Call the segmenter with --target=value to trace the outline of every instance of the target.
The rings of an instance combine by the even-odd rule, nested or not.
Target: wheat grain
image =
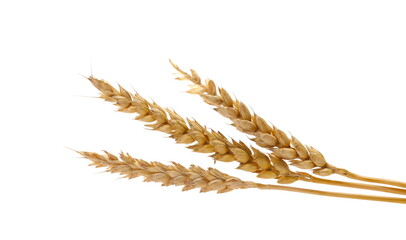
[[[170,62],[177,71],[177,80],[185,80],[190,81],[194,84],[188,92],[192,94],[200,95],[204,101],[210,105],[214,106],[216,111],[233,122],[232,124],[240,131],[253,136],[252,140],[260,146],[271,150],[274,154],[282,159],[290,161],[290,165],[303,169],[312,169],[314,174],[324,176],[328,176],[335,173],[354,179],[363,181],[391,185],[406,188],[406,183],[397,181],[384,179],[361,176],[342,168],[338,168],[328,163],[322,153],[313,147],[303,145],[298,139],[293,136],[289,138],[286,133],[279,129],[274,125],[270,126],[266,121],[255,113],[251,113],[247,106],[236,99],[232,99],[227,91],[223,88],[217,87],[213,80],[207,79],[204,84],[195,70],[191,69],[192,75],[182,70],[174,63],[170,59]]]
[[[173,161],[171,165],[167,165],[159,162],[149,162],[139,159],[131,157],[128,153],[121,153],[118,157],[106,151],[104,155],[91,152],[78,151],[83,157],[91,161],[90,166],[101,167],[107,168],[106,172],[117,173],[128,179],[139,177],[143,177],[145,182],[157,182],[162,183],[162,186],[183,186],[182,190],[185,191],[200,188],[200,192],[216,191],[218,193],[225,193],[234,190],[252,188],[274,190],[279,190],[326,196],[387,202],[406,204],[406,199],[402,198],[387,197],[342,193],[314,190],[301,188],[263,184],[247,181],[243,181],[240,179],[226,174],[214,168],[210,168],[206,170],[198,166],[193,165],[187,168]]]

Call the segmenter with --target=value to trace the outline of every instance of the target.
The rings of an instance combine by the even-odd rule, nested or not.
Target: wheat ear
[[[240,163],[238,169],[257,173],[259,178],[277,178],[279,184],[288,184],[299,180],[316,183],[363,189],[393,193],[406,195],[406,190],[358,183],[353,183],[323,179],[317,178],[306,173],[296,172],[290,171],[287,164],[279,158],[272,155],[265,154],[255,148],[246,146],[244,143],[233,140],[228,140],[223,134],[207,129],[194,120],[185,120],[175,112],[169,109],[164,109],[157,104],[148,101],[138,94],[132,94],[120,86],[118,90],[105,81],[92,77],[88,77],[89,81],[101,92],[100,98],[113,103],[119,107],[119,111],[130,113],[137,113],[138,115],[135,119],[148,122],[147,126],[152,130],[158,130],[170,134],[170,137],[175,139],[177,143],[190,144],[194,144],[187,147],[194,151],[202,153],[212,153],[211,157],[217,160],[226,162],[235,161]]]
[[[201,192],[216,191],[219,193],[225,193],[236,189],[240,189],[256,187],[256,184],[251,182],[245,182],[235,177],[230,176],[213,168],[205,170],[200,167],[192,165],[191,167],[186,168],[179,164],[174,162],[170,166],[159,162],[149,162],[131,157],[128,153],[120,153],[119,157],[105,151],[105,155],[89,152],[78,152],[84,157],[92,161],[91,166],[102,167],[107,167],[107,171],[113,173],[118,173],[130,179],[142,176],[146,182],[161,182],[163,186],[175,185],[176,186],[184,186],[183,191],[199,188]]]
[[[282,159],[290,161],[290,164],[301,169],[312,169],[314,174],[322,176],[328,176],[334,173],[353,179],[368,182],[391,185],[399,187],[406,188],[406,183],[392,180],[362,176],[351,172],[345,169],[336,167],[328,163],[325,158],[318,150],[313,147],[303,145],[298,139],[293,136],[289,137],[286,133],[274,126],[270,126],[266,121],[255,113],[252,113],[244,103],[232,98],[224,88],[217,87],[213,80],[207,79],[204,84],[195,70],[191,69],[190,74],[182,70],[174,63],[170,59],[170,62],[177,71],[177,80],[184,80],[191,81],[193,84],[188,92],[192,94],[198,95],[208,104],[214,106],[216,111],[233,122],[232,124],[240,131],[253,136],[252,141],[256,142],[259,146],[269,149],[277,156]]]
[[[131,157],[128,153],[121,153],[118,157],[108,152],[103,155],[91,152],[78,151],[82,156],[92,162],[89,166],[102,167],[107,168],[107,172],[122,174],[124,178],[129,178],[144,177],[144,181],[149,182],[161,182],[163,187],[172,185],[179,186],[183,186],[182,190],[185,191],[200,188],[200,192],[217,191],[217,193],[222,193],[229,192],[236,189],[243,189],[252,188],[274,190],[279,190],[326,196],[386,202],[399,203],[406,204],[406,199],[402,198],[387,197],[353,194],[331,192],[300,188],[257,183],[248,181],[243,181],[235,177],[226,174],[214,168],[210,168],[206,170],[198,166],[193,165],[188,168],[174,162],[169,166],[159,162],[149,162]]]

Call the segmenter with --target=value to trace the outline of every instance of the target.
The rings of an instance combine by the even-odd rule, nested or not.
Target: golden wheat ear
[[[158,162],[149,162],[135,158],[126,153],[120,153],[119,157],[105,151],[103,155],[92,152],[76,151],[85,158],[91,161],[90,166],[101,167],[106,168],[106,172],[116,173],[121,175],[125,178],[131,179],[138,177],[143,177],[145,182],[157,182],[162,183],[162,186],[183,186],[182,190],[185,191],[195,189],[200,189],[200,192],[216,191],[218,193],[224,193],[239,189],[255,188],[260,189],[279,190],[297,192],[326,196],[387,202],[400,203],[406,204],[406,199],[400,198],[374,196],[354,194],[341,193],[322,191],[307,189],[275,185],[263,184],[247,181],[243,181],[240,179],[226,174],[214,168],[204,169],[198,166],[185,167],[180,164],[173,162],[169,165]]]
[[[303,169],[312,169],[314,174],[322,176],[328,176],[335,173],[349,178],[362,181],[389,185],[406,188],[406,183],[397,181],[377,178],[367,177],[356,174],[342,168],[338,168],[328,163],[323,155],[316,149],[310,146],[305,146],[296,138],[292,136],[290,137],[284,132],[273,125],[269,125],[264,119],[255,113],[250,111],[246,105],[242,102],[232,98],[228,92],[223,88],[217,86],[213,80],[208,79],[203,83],[200,77],[196,71],[191,68],[190,74],[180,69],[178,65],[169,60],[171,64],[177,71],[176,76],[176,80],[184,80],[192,82],[193,84],[188,92],[192,94],[198,95],[209,105],[214,106],[214,110],[232,121],[232,125],[240,131],[252,136],[251,140],[260,146],[271,150],[275,156],[290,162],[290,165]]]
[[[175,112],[169,109],[160,107],[157,103],[148,101],[138,94],[134,94],[129,92],[120,86],[119,89],[113,88],[108,82],[92,77],[88,77],[89,81],[101,92],[100,98],[113,103],[119,107],[118,111],[129,113],[137,113],[136,119],[148,123],[144,124],[151,129],[166,133],[178,143],[188,144],[188,148],[196,152],[207,153],[215,160],[227,162],[235,161],[240,163],[237,169],[256,173],[259,178],[276,178],[280,184],[289,184],[298,180],[316,183],[363,189],[393,193],[406,195],[406,190],[402,189],[371,185],[330,180],[317,178],[306,173],[291,171],[288,166],[282,159],[271,154],[266,154],[255,148],[246,146],[244,143],[229,139],[219,132],[208,129],[194,120],[186,120]]]
[[[106,151],[105,151],[103,155],[91,152],[84,152],[80,151],[79,154],[92,162],[89,166],[103,167],[107,168],[106,172],[117,173],[128,179],[139,177],[143,177],[146,182],[161,182],[163,187],[172,185],[179,186],[183,186],[183,191],[199,188],[201,192],[216,191],[219,193],[223,193],[238,189],[251,188],[257,186],[250,182],[246,182],[221,172],[213,168],[210,168],[206,170],[194,165],[188,168],[174,162],[170,166],[159,162],[149,162],[139,159],[131,157],[128,153],[121,153],[118,157]]]

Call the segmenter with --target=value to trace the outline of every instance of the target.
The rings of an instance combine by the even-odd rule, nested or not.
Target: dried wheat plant
[[[215,160],[226,162],[236,161],[241,164],[236,169],[257,173],[257,177],[262,178],[276,178],[278,183],[283,184],[289,184],[298,180],[315,183],[357,188],[406,195],[406,190],[402,189],[358,183],[345,182],[318,178],[307,173],[291,171],[288,166],[282,159],[271,154],[266,154],[255,148],[246,146],[242,141],[238,142],[232,139],[228,140],[222,133],[208,129],[200,124],[195,120],[185,119],[171,109],[161,107],[157,103],[148,101],[139,94],[130,93],[120,86],[118,90],[105,81],[91,76],[87,79],[100,91],[100,97],[106,101],[112,102],[119,107],[118,111],[138,114],[134,119],[147,122],[145,125],[151,129],[167,133],[171,138],[175,139],[177,143],[188,144],[188,148],[196,152],[205,153],[212,153],[211,157]]]
[[[187,148],[197,152],[209,154],[216,161],[230,162],[234,161],[239,163],[238,169],[254,173],[260,178],[269,179],[276,179],[278,184],[288,184],[301,181],[370,190],[397,194],[406,195],[406,189],[379,185],[331,180],[317,177],[305,172],[293,171],[288,167],[287,160],[291,164],[304,169],[312,169],[319,175],[326,176],[333,172],[348,176],[350,172],[346,170],[336,168],[326,162],[322,154],[314,148],[304,146],[294,137],[290,138],[283,132],[275,127],[270,125],[255,113],[251,113],[245,105],[237,100],[233,100],[225,90],[217,87],[212,80],[207,80],[206,84],[202,84],[200,78],[193,69],[190,74],[183,71],[176,65],[171,62],[180,74],[179,80],[191,80],[194,84],[189,92],[200,95],[208,103],[215,106],[217,111],[230,118],[239,130],[253,136],[256,143],[273,151],[268,153],[225,136],[221,132],[206,128],[195,120],[185,119],[171,109],[161,107],[157,103],[148,101],[139,94],[130,92],[121,87],[115,88],[105,81],[91,76],[87,79],[101,92],[99,97],[118,106],[118,111],[137,114],[135,119],[144,122],[149,129],[166,133],[178,143],[187,144]],[[263,184],[241,180],[212,168],[205,170],[197,166],[186,168],[176,163],[169,165],[157,162],[147,162],[139,159],[133,158],[128,154],[121,153],[119,157],[105,151],[105,155],[88,152],[78,152],[84,157],[92,161],[96,167],[107,167],[107,171],[121,174],[128,178],[143,176],[145,181],[152,181],[161,182],[163,186],[174,185],[182,185],[184,190],[200,188],[201,192],[214,191],[221,193],[239,189],[251,188],[280,190],[327,196],[399,203],[406,203],[406,198],[387,197],[345,193],[331,192],[277,185]],[[402,187],[398,182],[386,180],[368,178],[369,182],[384,183]]]
[[[206,103],[215,107],[214,110],[232,121],[232,125],[242,132],[252,136],[251,140],[260,146],[271,150],[275,156],[289,162],[290,165],[303,169],[312,169],[313,173],[322,176],[328,176],[335,173],[349,178],[362,181],[389,185],[406,188],[406,183],[392,180],[362,176],[351,172],[343,168],[338,168],[328,163],[324,157],[318,150],[313,147],[303,145],[298,139],[293,136],[290,137],[284,132],[273,125],[269,125],[266,121],[255,113],[250,111],[246,105],[237,99],[233,99],[227,91],[223,88],[217,87],[213,80],[207,78],[203,84],[200,77],[195,70],[191,69],[190,74],[182,70],[174,63],[170,61],[172,65],[177,71],[177,80],[186,80],[192,82],[191,88],[188,93],[199,95]]]
[[[375,196],[355,194],[341,193],[299,188],[287,186],[282,186],[266,184],[262,184],[249,181],[243,181],[235,177],[226,174],[214,168],[210,168],[206,170],[198,166],[193,165],[188,168],[174,162],[169,166],[159,162],[149,162],[131,157],[128,153],[121,153],[118,157],[106,151],[104,155],[91,152],[78,151],[83,157],[91,161],[90,166],[101,167],[107,168],[106,172],[117,173],[128,179],[139,177],[144,177],[144,181],[149,182],[160,182],[164,186],[183,186],[182,190],[185,191],[200,188],[200,192],[216,191],[218,193],[223,193],[238,189],[245,189],[252,188],[274,190],[280,190],[325,196],[388,202],[406,204],[406,199],[402,198]]]

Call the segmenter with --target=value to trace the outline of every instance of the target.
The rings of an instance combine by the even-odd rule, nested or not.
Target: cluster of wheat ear
[[[269,179],[276,179],[277,184],[289,184],[299,181],[303,181],[320,184],[324,184],[406,195],[406,183],[390,180],[361,176],[342,168],[338,168],[328,163],[322,154],[313,147],[304,145],[296,138],[287,134],[248,109],[244,103],[232,98],[224,88],[217,87],[213,80],[207,79],[203,84],[199,75],[192,68],[188,74],[171,61],[172,66],[177,70],[177,80],[190,80],[193,84],[188,92],[198,95],[218,112],[231,120],[236,129],[251,136],[253,143],[268,150],[263,151],[255,147],[225,136],[221,132],[210,129],[194,120],[184,118],[171,109],[162,107],[156,103],[147,100],[137,93],[128,91],[122,87],[115,88],[106,81],[91,76],[87,78],[100,92],[100,98],[113,103],[118,107],[118,111],[135,114],[135,119],[144,122],[149,129],[163,132],[180,144],[184,144],[193,151],[207,154],[216,161],[229,162],[235,161],[239,163],[237,169],[254,173],[258,178]],[[283,185],[262,184],[249,181],[244,181],[211,168],[205,170],[197,166],[186,168],[177,163],[166,165],[159,162],[148,162],[134,158],[127,154],[121,153],[119,157],[107,152],[103,155],[87,152],[78,152],[84,157],[92,161],[92,165],[99,167],[106,167],[108,172],[119,173],[128,178],[143,176],[146,181],[161,182],[163,186],[174,185],[182,185],[184,190],[200,188],[202,192],[215,191],[222,193],[237,189],[251,188],[281,190],[328,196],[389,202],[406,203],[406,198],[402,198],[323,191],[299,188]],[[370,183],[340,181],[317,177],[314,174],[325,177],[335,173],[358,180]],[[312,170],[313,174],[306,172],[292,170],[290,166],[305,170]]]

